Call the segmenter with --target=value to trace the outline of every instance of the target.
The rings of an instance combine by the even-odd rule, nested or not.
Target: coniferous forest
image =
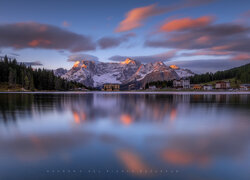
[[[245,65],[227,70],[223,71],[218,71],[214,73],[208,73],[197,75],[194,76],[190,78],[190,83],[194,84],[205,83],[212,81],[219,80],[229,79],[234,78],[241,81],[241,83],[250,83],[250,64],[247,64]]]
[[[40,69],[32,69],[32,67],[31,66],[27,66],[23,63],[17,63],[16,59],[11,60],[6,56],[3,58],[5,59],[0,61],[0,83],[8,83],[8,87],[14,88],[18,85],[25,89],[26,90],[32,90],[30,91],[39,90],[73,90],[79,88],[86,88],[84,85],[76,82],[70,81],[65,80],[59,77],[55,76],[52,70]]]

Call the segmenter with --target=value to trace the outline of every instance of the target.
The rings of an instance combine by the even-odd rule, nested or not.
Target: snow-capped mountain
[[[55,70],[55,74],[65,79],[70,80],[76,81],[82,83],[87,86],[92,87],[101,87],[103,84],[107,83],[128,84],[134,82],[138,82],[143,85],[148,82],[155,81],[171,80],[194,75],[191,71],[178,68],[169,67],[162,62],[149,63],[145,64],[141,64],[140,62],[127,58],[125,61],[118,63],[109,63],[81,60],[83,61],[76,61],[72,68],[66,72],[62,70],[62,68]]]
[[[196,74],[191,71],[192,70],[186,69],[180,69],[178,66],[174,65],[170,65],[169,67],[175,71],[181,79],[182,78],[193,76]]]

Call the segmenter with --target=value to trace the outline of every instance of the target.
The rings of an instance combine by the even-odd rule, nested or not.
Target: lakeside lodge
[[[103,89],[101,90],[106,91],[120,91],[120,84],[115,84],[107,83],[109,84],[104,84],[103,87]]]
[[[215,87],[215,89],[227,89],[231,88],[230,83],[229,81],[218,81],[220,82],[216,82]]]
[[[240,90],[245,91],[246,91],[250,90],[250,84],[241,84],[240,86]]]
[[[185,78],[181,78],[183,79],[175,80],[177,79],[173,80],[173,86],[174,88],[189,89],[190,87],[190,79]]]

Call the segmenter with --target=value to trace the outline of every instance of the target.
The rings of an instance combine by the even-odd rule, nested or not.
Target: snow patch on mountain
[[[117,80],[117,78],[115,74],[111,73],[105,73],[107,74],[98,75],[94,75],[93,78],[94,83],[94,87],[99,87],[106,83],[108,83],[121,84],[121,82]]]
[[[175,70],[175,71],[178,75],[181,79],[182,78],[189,77],[194,75],[195,74],[190,71],[191,70],[180,69],[179,70]]]

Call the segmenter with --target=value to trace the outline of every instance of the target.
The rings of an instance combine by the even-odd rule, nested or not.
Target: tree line
[[[193,84],[206,83],[211,81],[229,79],[234,78],[237,80],[241,81],[241,83],[250,83],[250,64],[247,64],[245,65],[227,70],[223,71],[218,71],[214,73],[208,73],[197,75],[190,77],[190,83]]]
[[[8,87],[15,88],[17,84],[18,85],[27,90],[32,90],[30,91],[39,90],[73,90],[79,88],[86,88],[83,84],[72,81],[68,81],[59,77],[55,76],[53,71],[52,70],[40,69],[32,69],[32,67],[31,66],[27,66],[23,63],[17,63],[16,59],[11,60],[6,55],[3,60],[0,60],[0,83],[8,83]]]

